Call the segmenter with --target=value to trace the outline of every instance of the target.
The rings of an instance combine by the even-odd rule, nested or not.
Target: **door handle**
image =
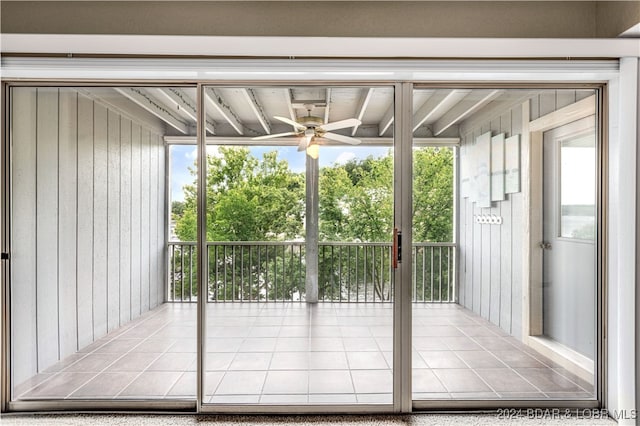
[[[398,228],[394,228],[393,234],[392,263],[393,269],[397,269],[398,265],[402,260],[402,240],[401,231],[398,230]]]
[[[551,243],[543,241],[544,242],[540,242],[539,247],[544,250],[551,250],[552,248],[552,247]]]

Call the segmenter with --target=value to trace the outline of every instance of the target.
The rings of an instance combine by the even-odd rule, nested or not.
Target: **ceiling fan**
[[[299,118],[295,121],[285,117],[278,116],[274,116],[274,118],[288,124],[292,125],[296,131],[261,136],[252,138],[252,140],[261,140],[289,136],[302,136],[298,145],[298,151],[305,151],[311,158],[318,159],[319,146],[314,138],[324,138],[347,144],[356,145],[360,144],[361,140],[351,137],[331,132],[331,131],[360,125],[361,121],[355,118],[347,119],[330,123],[324,124],[322,119],[311,115],[311,110],[314,105],[305,105],[309,114],[305,117]]]

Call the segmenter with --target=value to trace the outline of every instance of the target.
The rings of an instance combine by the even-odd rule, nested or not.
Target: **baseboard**
[[[594,384],[594,361],[572,349],[554,340],[544,336],[528,336],[525,342],[530,347],[560,366],[591,384]]]

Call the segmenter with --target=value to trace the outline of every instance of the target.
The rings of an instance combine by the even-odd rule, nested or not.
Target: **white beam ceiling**
[[[297,117],[295,111],[293,107],[292,96],[291,89],[287,88],[285,88],[284,90],[283,88],[284,97],[285,101],[289,114],[291,120],[296,121]],[[293,131],[297,131],[297,128],[294,126],[292,126]]]
[[[324,122],[325,124],[329,122],[330,116],[330,112],[331,92],[331,88],[327,88],[326,91],[325,97],[325,101],[326,105],[325,104],[324,118]]]
[[[244,126],[236,114],[218,93],[212,87],[207,87],[205,90],[205,102],[208,108],[212,108],[218,111],[218,112],[234,129],[239,135],[244,135]]]
[[[356,110],[356,117],[358,120],[362,120],[364,116],[366,110],[368,106],[374,91],[374,88],[368,88],[364,89],[360,99],[358,107]],[[351,136],[355,136],[359,126],[354,126],[351,133]]]
[[[243,96],[247,102],[250,108],[255,115],[258,121],[264,130],[266,134],[272,134],[270,121],[266,115],[263,107],[258,100],[254,90],[248,88],[244,88],[240,89]]]
[[[188,124],[181,119],[177,114],[167,108],[165,104],[156,100],[155,98],[151,97],[147,91],[141,88],[128,87],[126,88],[116,88],[115,90],[132,101],[164,121],[169,125],[185,135],[190,133]]]
[[[393,100],[382,118],[378,125],[378,132],[379,136],[383,136],[383,135],[391,125],[394,120],[394,105]]]
[[[156,92],[160,97],[166,99],[168,102],[176,104],[177,112],[186,115],[190,121],[194,123],[194,127],[197,120],[197,109],[195,104],[191,98],[186,95],[182,89],[168,87],[170,88],[158,88]],[[206,114],[206,128],[208,132],[215,135],[215,121],[211,118],[210,114]]]
[[[451,108],[472,91],[468,89],[452,89],[454,90],[443,91],[442,93],[436,92],[422,105],[414,115],[413,123],[414,122],[413,132],[415,132],[418,128],[424,124],[429,124],[435,122]]]
[[[472,92],[473,96],[469,95],[443,115],[440,119],[435,122],[433,126],[433,133],[436,137],[441,134],[450,127],[455,124],[460,122],[475,112],[479,110],[491,101],[499,96],[503,93],[503,90],[481,90]]]

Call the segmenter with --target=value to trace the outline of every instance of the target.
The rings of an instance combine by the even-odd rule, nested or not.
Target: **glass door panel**
[[[596,347],[596,275],[597,203],[597,147],[594,90],[560,90],[424,89],[414,91],[413,237],[413,399],[521,400],[594,399]],[[584,117],[580,130],[562,120]],[[523,324],[524,308],[531,310],[531,319]],[[540,204],[544,205],[544,219],[534,213]],[[531,262],[531,276],[522,260]],[[459,143],[459,148],[446,147]]]
[[[196,400],[196,304],[176,299],[175,279],[184,280],[184,270],[175,270],[175,256],[184,250],[170,246],[167,254],[168,220],[166,137],[195,135],[195,89],[186,87],[14,87],[10,89],[11,185],[11,378],[13,401],[54,400]]]
[[[204,363],[204,404],[297,405],[392,404],[392,361],[392,306],[391,241],[393,225],[393,88],[353,87],[204,87],[204,103],[207,122],[213,124],[207,135],[207,253],[208,257]]]

